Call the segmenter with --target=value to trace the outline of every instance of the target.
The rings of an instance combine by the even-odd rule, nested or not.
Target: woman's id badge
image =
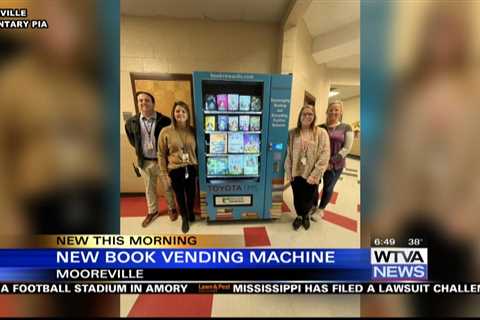
[[[148,148],[146,149],[150,151],[154,150],[153,142],[152,141],[148,141],[146,147]]]
[[[188,179],[189,177],[188,167],[185,167],[185,179]]]
[[[300,159],[301,164],[305,166],[307,163],[307,159],[305,156]]]

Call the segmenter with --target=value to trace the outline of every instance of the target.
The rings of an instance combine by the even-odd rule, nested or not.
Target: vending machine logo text
[[[208,188],[209,188],[209,192],[241,192],[242,190],[242,189],[241,185],[209,185]]]

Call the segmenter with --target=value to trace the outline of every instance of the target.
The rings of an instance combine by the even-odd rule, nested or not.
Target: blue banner
[[[20,267],[44,269],[48,268],[57,269],[68,268],[83,269],[97,268],[160,269],[236,269],[275,268],[297,269],[371,269],[370,258],[370,249],[0,249],[0,268],[16,268]]]

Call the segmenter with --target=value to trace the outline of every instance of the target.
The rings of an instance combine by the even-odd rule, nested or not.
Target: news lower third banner
[[[227,236],[225,242],[221,242],[222,236],[96,236],[92,235],[70,236],[63,235],[40,237],[36,246],[27,248],[0,248],[0,282],[14,284],[18,282],[52,284],[56,282],[98,282],[181,281],[300,281],[361,282],[374,281],[378,282],[423,281],[428,280],[428,253],[426,248],[363,248],[355,249],[331,248],[248,248],[240,247],[235,236]],[[214,247],[203,247],[214,242],[219,241]],[[225,243],[235,246],[228,248],[222,247]],[[38,247],[39,242],[46,247]]]

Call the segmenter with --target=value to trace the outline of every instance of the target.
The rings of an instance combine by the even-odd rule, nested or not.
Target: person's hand
[[[317,184],[316,183],[316,179],[310,176],[307,178],[307,183],[311,185]]]
[[[165,176],[163,179],[163,184],[164,182],[165,189],[167,189],[171,187],[171,180],[169,176]]]
[[[344,158],[338,153],[334,155],[333,155],[331,159],[334,161],[339,161]]]

